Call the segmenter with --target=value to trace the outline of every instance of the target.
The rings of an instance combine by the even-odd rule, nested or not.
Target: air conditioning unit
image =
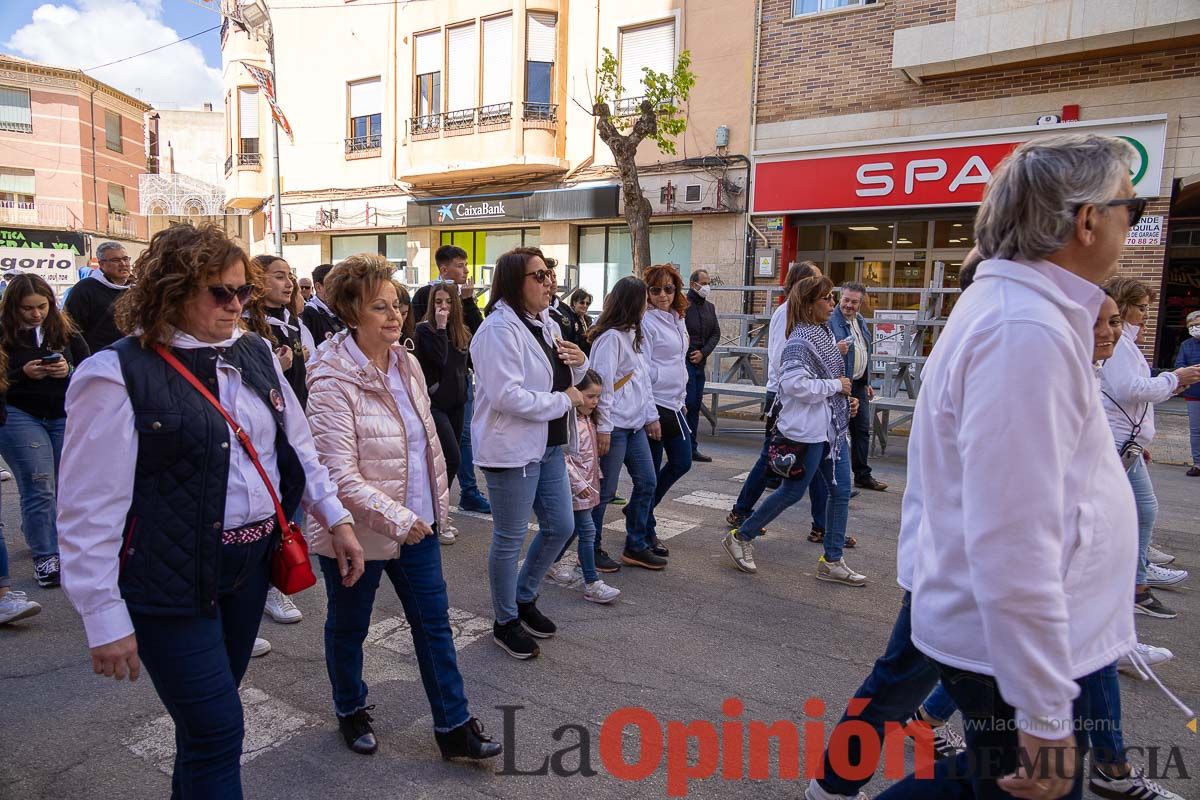
[[[697,203],[701,202],[702,190],[701,184],[689,184],[685,186],[685,193],[684,202],[689,203]]]

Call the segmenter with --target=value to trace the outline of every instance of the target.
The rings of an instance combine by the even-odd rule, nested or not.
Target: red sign
[[[841,210],[887,207],[960,205],[979,203],[994,168],[1022,142],[1018,140],[1009,142],[929,147],[912,150],[896,150],[848,155],[759,162],[755,169],[754,213],[767,213]]]

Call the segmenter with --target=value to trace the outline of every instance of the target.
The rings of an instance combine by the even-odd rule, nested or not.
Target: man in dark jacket
[[[869,463],[869,456],[872,415],[869,404],[875,393],[869,383],[869,362],[872,351],[871,336],[860,312],[867,290],[863,284],[850,282],[844,285],[841,290],[839,305],[834,311],[829,322],[835,338],[839,343],[844,342],[849,346],[844,350],[846,375],[851,379],[852,396],[858,400],[859,412],[850,422],[851,446],[851,461],[857,487],[883,492],[888,486],[873,477]]]
[[[302,322],[312,335],[315,344],[318,348],[331,337],[347,327],[326,304],[324,283],[333,268],[333,264],[322,264],[313,269],[312,280],[314,295],[306,304],[301,314]]]
[[[720,341],[720,329],[714,305],[706,299],[709,292],[710,276],[706,270],[698,269],[691,273],[685,322],[689,338],[687,360],[688,382],[685,402],[687,423],[691,429],[692,445],[692,460],[706,463],[712,461],[711,457],[701,453],[697,446],[697,431],[705,385],[705,372],[707,359]]]
[[[75,323],[87,344],[91,354],[109,346],[123,336],[115,325],[113,307],[116,301],[129,287],[132,274],[131,260],[123,246],[116,242],[104,242],[97,246],[96,253],[99,270],[76,284],[69,290],[63,307]]]

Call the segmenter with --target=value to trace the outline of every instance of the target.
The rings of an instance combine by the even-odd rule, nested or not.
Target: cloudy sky
[[[154,105],[165,108],[199,108],[203,102],[212,102],[219,107],[221,95],[219,29],[150,54],[97,69],[89,69],[190,35],[219,24],[220,16],[185,0],[0,0],[0,38],[0,51],[58,66],[84,69],[95,78]]]

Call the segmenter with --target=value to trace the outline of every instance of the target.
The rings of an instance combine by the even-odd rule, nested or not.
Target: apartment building
[[[745,274],[750,95],[754,21],[748,10],[715,0],[606,0],[584,3],[567,0],[462,0],[394,5],[348,2],[331,13],[326,2],[299,0],[271,11],[280,101],[295,135],[281,142],[284,253],[299,271],[369,249],[407,266],[410,283],[427,279],[436,247],[452,242],[467,250],[477,282],[486,283],[498,254],[519,244],[538,245],[563,263],[563,286],[584,285],[600,298],[620,276],[631,273],[631,254],[611,154],[599,138],[590,112],[597,64],[605,47],[617,55],[627,96],[621,106],[633,110],[641,89],[642,66],[669,72],[681,51],[689,49],[697,83],[688,105],[688,131],[677,141],[677,155],[665,156],[648,143],[640,150],[643,189],[656,210],[651,235],[653,260],[678,264],[684,275],[701,266],[717,271],[729,282],[742,282]],[[266,61],[265,45],[233,26],[226,37],[227,202],[264,216],[263,201],[270,196],[270,117],[238,59]]]
[[[70,70],[0,54],[0,247],[69,250],[80,267],[92,257],[94,245],[106,240],[121,241],[133,256],[144,248],[147,237],[146,219],[139,214],[138,176],[146,167],[142,119],[150,106],[76,70]]]
[[[146,172],[138,177],[141,212],[147,219],[151,235],[173,224],[184,222],[221,225],[229,234],[245,239],[246,231],[243,215],[236,210],[226,211],[223,178],[225,114],[206,102],[201,109],[153,109],[145,114],[147,158]]]
[[[991,171],[1020,141],[1054,132],[1094,132],[1126,137],[1139,152],[1134,181],[1138,193],[1151,199],[1145,221],[1132,233],[1120,268],[1159,290],[1143,346],[1158,366],[1173,358],[1186,314],[1200,302],[1200,3],[1109,0],[760,0],[759,57],[756,74],[752,224],[761,234],[756,247],[778,255],[778,263],[812,258],[836,280],[854,279],[895,292],[876,295],[876,308],[909,309],[918,299],[904,291],[938,282],[955,287],[962,258],[973,244],[972,219]],[[765,259],[762,281],[779,280],[771,272]]]

